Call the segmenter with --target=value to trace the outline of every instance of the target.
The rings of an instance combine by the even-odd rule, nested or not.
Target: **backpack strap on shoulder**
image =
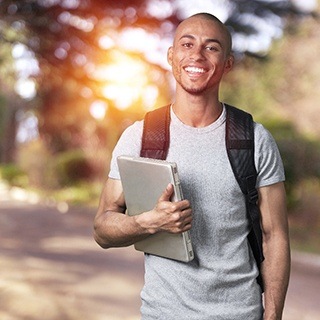
[[[262,248],[262,234],[260,222],[260,211],[257,203],[258,199],[258,193],[256,188],[257,174],[254,158],[254,125],[252,116],[244,111],[228,105],[226,105],[227,110],[226,127],[226,147],[230,163],[236,179],[242,191],[245,196],[247,212],[251,227],[251,230],[248,236],[248,238],[252,251],[260,272],[260,267],[261,263],[264,259]],[[257,280],[263,290],[261,274],[260,274]]]
[[[250,114],[231,106],[226,105],[227,110],[226,127],[226,146],[230,162],[236,178],[243,193],[251,197],[250,201],[255,202],[257,201],[257,194],[255,186],[257,174],[254,162],[254,141],[253,120]]]
[[[152,158],[164,160],[166,159],[169,146],[170,136],[169,130],[170,122],[170,105],[168,105],[149,112],[145,115],[142,140],[142,144],[140,154],[141,157]]]

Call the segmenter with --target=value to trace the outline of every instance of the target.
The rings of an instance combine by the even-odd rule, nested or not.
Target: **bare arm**
[[[262,265],[262,273],[265,291],[264,295],[265,311],[264,320],[281,320],[289,280],[290,270],[290,253],[287,216],[286,203],[286,198],[284,185],[282,182],[270,186],[259,188],[259,195],[260,199],[259,202],[261,213],[262,221],[263,243],[263,247],[265,259]]]
[[[173,203],[169,200],[173,192],[173,188],[171,184],[165,189],[154,209],[136,216],[129,216],[124,214],[126,208],[124,199],[122,186],[120,180],[108,179],[102,192],[99,207],[94,222],[94,238],[99,245],[104,248],[127,246],[145,238],[151,234],[164,231],[175,233],[180,233],[190,229],[192,217],[189,201],[185,200]]]

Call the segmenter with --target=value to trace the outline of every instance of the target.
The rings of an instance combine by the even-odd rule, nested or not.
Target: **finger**
[[[192,225],[190,224],[192,223],[189,223],[185,224],[182,230],[182,232],[190,230]]]
[[[172,230],[173,233],[179,233],[190,230],[192,225],[191,222],[182,222],[184,223],[180,223],[175,226]]]
[[[191,213],[192,209],[190,203],[188,200],[184,200],[183,205],[183,210],[188,211],[190,211]]]
[[[173,185],[170,183],[163,192],[158,200],[158,202],[165,201],[170,201],[170,199],[173,193]]]

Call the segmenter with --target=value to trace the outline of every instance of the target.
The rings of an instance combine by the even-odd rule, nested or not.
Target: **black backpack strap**
[[[170,105],[162,107],[149,112],[145,115],[141,149],[140,154],[141,157],[152,158],[164,160],[166,159],[169,146],[170,136],[169,130],[170,124]]]
[[[260,211],[257,203],[258,199],[258,193],[256,187],[257,173],[254,160],[254,123],[251,115],[232,106],[226,105],[227,110],[226,127],[226,146],[229,159],[232,169],[241,189],[245,196],[248,217],[251,225],[251,230],[248,236],[248,238],[252,251],[260,272],[261,263],[264,259],[262,248],[262,234],[260,222]],[[262,289],[263,288],[262,284],[261,273],[257,279]]]

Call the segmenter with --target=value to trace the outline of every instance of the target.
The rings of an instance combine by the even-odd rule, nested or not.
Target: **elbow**
[[[111,248],[112,246],[108,240],[108,238],[105,233],[106,232],[103,232],[101,227],[97,219],[94,221],[93,232],[93,237],[95,241],[101,248],[106,249]]]
[[[264,228],[262,228],[262,232],[263,242],[269,243],[274,241],[280,243],[284,243],[289,244],[289,235],[288,228],[287,226],[284,228],[274,228],[267,230]]]
[[[100,247],[104,249],[108,249],[112,247],[106,240],[105,238],[101,238],[94,230],[94,232],[93,236],[95,241]]]

